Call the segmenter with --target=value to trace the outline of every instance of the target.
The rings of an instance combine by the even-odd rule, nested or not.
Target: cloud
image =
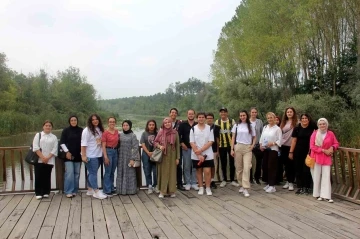
[[[146,56],[138,58],[136,62],[138,64],[136,65],[148,67],[156,65],[158,62],[157,58],[152,56]]]

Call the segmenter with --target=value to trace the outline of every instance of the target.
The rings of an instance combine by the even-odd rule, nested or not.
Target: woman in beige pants
[[[238,182],[241,187],[239,192],[244,194],[245,198],[250,196],[248,191],[250,188],[250,170],[252,166],[251,162],[252,160],[252,152],[254,145],[256,141],[256,132],[254,126],[250,122],[248,113],[244,110],[239,112],[239,120],[237,124],[233,126],[232,131],[232,135],[231,154],[235,159],[236,174]]]

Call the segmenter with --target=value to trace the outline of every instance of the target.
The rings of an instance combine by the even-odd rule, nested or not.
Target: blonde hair
[[[276,115],[272,112],[268,112],[267,114],[266,112],[266,116],[267,118],[269,114],[270,115],[274,117],[275,119]]]

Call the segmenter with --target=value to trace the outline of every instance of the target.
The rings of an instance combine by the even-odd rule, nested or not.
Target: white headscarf
[[[319,126],[320,121],[326,122],[325,123],[326,125],[326,129],[323,131],[320,130],[320,127],[317,131],[316,137],[315,140],[315,145],[321,147],[323,143],[323,139],[322,134],[325,134],[327,132],[328,128],[328,120],[325,118],[320,118],[317,122],[318,128]]]

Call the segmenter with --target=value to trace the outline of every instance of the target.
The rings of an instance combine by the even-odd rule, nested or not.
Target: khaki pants
[[[250,145],[240,144],[236,144],[235,147],[235,160],[236,174],[238,182],[242,187],[246,189],[250,188],[250,170],[252,166],[252,152],[250,149]]]

